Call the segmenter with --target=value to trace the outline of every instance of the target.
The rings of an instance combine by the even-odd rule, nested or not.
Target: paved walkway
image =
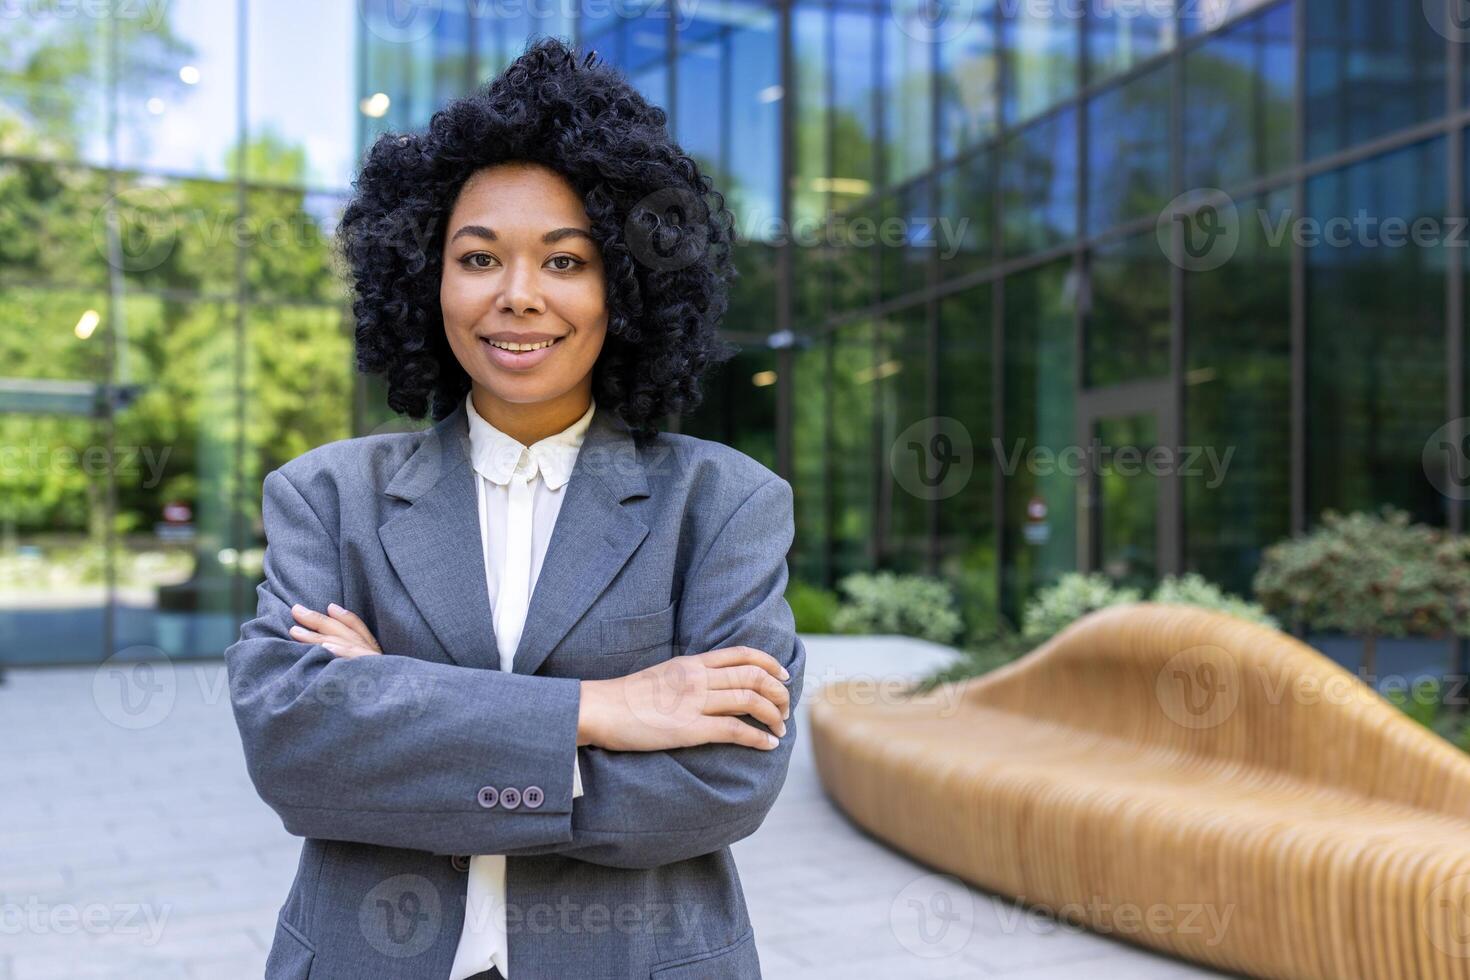
[[[0,696],[0,980],[176,980],[250,980],[261,977],[274,917],[294,872],[299,843],[255,795],[244,769],[221,662],[156,668],[151,677],[105,669],[9,670]],[[735,846],[767,980],[996,977],[1024,980],[1108,977],[1132,980],[1219,976],[1018,909],[900,857],[854,828],[821,794],[808,745],[799,745],[784,793],[760,831]],[[885,677],[923,672],[948,657],[946,649],[908,639],[811,637],[807,689],[853,672]],[[947,932],[921,931],[916,909],[960,912]]]

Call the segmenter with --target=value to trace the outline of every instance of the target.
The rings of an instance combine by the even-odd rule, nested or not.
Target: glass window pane
[[[883,567],[914,574],[926,571],[929,551],[929,501],[895,478],[896,463],[891,463],[891,454],[906,452],[900,441],[911,437],[911,427],[932,415],[928,406],[928,392],[933,386],[928,374],[928,341],[924,306],[920,304],[885,316],[878,321],[878,358],[875,372],[880,418],[879,444],[884,454],[880,462],[879,507]]]
[[[1158,212],[1170,199],[1170,68],[1166,65],[1097,95],[1088,106],[1089,158],[1088,233],[1096,235],[1117,224]]]
[[[109,20],[103,17],[78,17],[51,5],[29,4],[24,17],[6,16],[0,35],[0,141],[9,153],[37,158],[54,158],[108,165],[110,157],[107,135],[111,108],[107,91]]]
[[[938,242],[936,223],[932,217],[931,184],[926,179],[884,198],[884,223],[880,227],[880,243],[882,295],[885,300],[923,289],[927,283],[929,263],[936,253]]]
[[[1280,171],[1291,164],[1295,101],[1295,56],[1292,44],[1292,3],[1284,3],[1245,20],[1184,55],[1183,162],[1186,188],[1228,188]]]
[[[1231,20],[1242,16],[1255,9],[1271,4],[1275,0],[1181,0],[1179,8],[1179,18],[1182,31],[1187,36],[1216,30]]]
[[[939,150],[941,159],[950,159],[994,135],[998,124],[999,61],[997,53],[995,9],[995,0],[977,0],[968,10],[962,29],[952,34],[941,29],[937,41],[939,49],[939,111],[940,117]]]
[[[764,335],[773,332],[776,312],[777,247],[757,240],[737,242],[732,249],[732,259],[738,276],[730,286],[728,310],[721,324],[728,330]]]
[[[724,134],[726,129],[723,98],[722,45],[718,39],[703,39],[682,44],[676,59],[677,88],[674,118],[676,138],[682,147],[715,182],[717,187],[723,188]]]
[[[247,249],[246,276],[251,296],[260,298],[336,302],[345,300],[345,284],[334,266],[331,251],[333,236],[346,201],[342,196],[298,190],[254,190],[248,193],[248,217],[244,224]]]
[[[890,185],[899,183],[932,166],[932,118],[935,45],[928,38],[927,6],[930,0],[881,0],[888,11],[883,19],[885,123],[885,181]]]
[[[243,376],[249,412],[246,433],[251,448],[248,463],[259,469],[245,474],[258,482],[268,472],[312,448],[351,435],[352,394],[355,372],[352,327],[339,306],[304,306],[284,304],[255,304],[249,309],[246,320],[248,362]]]
[[[27,288],[44,285],[105,289],[108,284],[106,205],[109,194],[107,172],[87,166],[18,159],[0,161],[0,221],[5,225],[0,236],[0,285],[16,285]]]
[[[828,87],[828,16],[826,7],[807,0],[794,7],[792,18],[793,49],[792,68],[795,74],[792,90],[786,95],[793,100],[792,185],[792,217],[795,222],[819,222],[827,209],[830,187],[828,154],[830,150],[828,126],[831,103]]]
[[[423,129],[446,100],[463,93],[470,85],[471,71],[467,60],[469,20],[462,16],[444,16],[439,4],[404,4],[399,0],[360,0],[362,30],[353,25],[346,33],[331,33],[346,50],[334,53],[329,46],[324,59],[334,74],[331,83],[360,81],[362,89],[349,94],[350,112],[337,113],[343,127],[359,126],[365,146],[382,133]],[[315,63],[318,34],[301,31],[293,23],[289,32],[282,26],[295,11],[282,0],[275,0],[283,9],[278,22],[266,21],[263,48],[272,57],[282,57],[283,46],[275,42],[278,35],[300,36],[300,50],[284,49],[291,56],[288,64]],[[302,83],[298,73],[276,67],[273,72],[291,86],[284,98],[308,104],[313,112],[308,121],[322,114],[320,99],[301,100]],[[350,44],[361,35],[362,73],[354,72]],[[353,20],[354,6],[334,7],[333,12]],[[338,84],[327,85],[327,98],[334,101],[338,93]],[[354,152],[347,161],[349,173],[356,161]],[[323,30],[339,30],[332,25],[323,25]]]
[[[1290,416],[1291,241],[1285,238],[1273,244],[1264,229],[1278,226],[1291,208],[1289,190],[1240,203],[1240,214],[1252,216],[1241,224],[1240,244],[1232,258],[1215,269],[1186,273],[1184,283],[1186,312],[1184,442],[1197,456],[1196,465],[1180,473],[1185,515],[1184,566],[1237,594],[1248,595],[1264,548],[1290,534],[1290,428],[1282,422]]]
[[[651,103],[661,107],[668,107],[667,40],[664,21],[660,19],[629,21],[627,27],[627,48],[628,54],[627,77],[637,90]]]
[[[792,69],[796,78],[786,96],[794,100],[793,115],[791,210],[793,225],[793,318],[799,329],[820,322],[826,314],[831,273],[827,266],[831,251],[823,245],[832,186],[829,156],[831,146],[828,125],[832,108],[828,84],[829,15],[826,4],[807,1],[796,5],[792,19],[793,47]]]
[[[712,367],[701,382],[704,398],[696,411],[680,416],[680,432],[729,444],[773,469],[776,464],[775,431],[777,364],[776,352],[762,346],[747,344],[732,358]]]
[[[221,177],[236,172],[234,149],[239,139],[238,97],[237,12],[234,0],[187,0],[160,7],[161,16],[136,18],[115,15],[123,54],[117,95],[119,162],[124,167]],[[295,91],[300,102],[301,67],[293,64]]]
[[[939,417],[954,419],[968,435],[972,471],[955,494],[941,497],[938,504],[938,559],[940,576],[954,585],[969,629],[982,632],[993,626],[998,609],[996,539],[994,521],[991,440],[993,421],[992,350],[992,289],[988,283],[945,297],[939,304],[939,374],[936,380]]]
[[[250,414],[241,410],[238,306],[232,303],[185,303],[157,296],[133,295],[126,298],[121,373],[140,388],[137,399],[117,415],[117,443],[140,448],[137,472],[118,474],[118,519],[126,530],[118,555],[119,567],[129,568],[129,585],[117,595],[121,643],[155,646],[171,657],[219,656],[238,636],[239,625],[255,608],[254,584],[259,578],[260,548],[251,549],[258,517],[260,478],[245,480],[240,469],[241,421],[266,406],[250,402]]]
[[[1098,462],[1095,522],[1097,526],[1097,561],[1099,569],[1119,586],[1135,588],[1145,593],[1158,581],[1158,559],[1159,478],[1145,467],[1133,465],[1129,460],[1147,460],[1158,444],[1157,422],[1153,413],[1099,419],[1094,426],[1093,437],[1108,451]]]
[[[1012,135],[1002,147],[1001,191],[1003,199],[1005,253],[1008,257],[1046,249],[1069,241],[1077,234],[1077,151],[1075,110],[1070,108]]]
[[[872,189],[877,132],[874,110],[875,71],[877,63],[875,14],[860,4],[844,3],[834,9],[834,59],[833,182],[834,206],[840,211],[847,204],[870,193]]]
[[[1009,86],[1005,93],[1003,114],[1007,124],[1014,126],[1058,104],[1075,93],[1078,85],[1078,32],[1080,20],[1062,5],[1024,4],[1003,5],[1003,41],[1008,67]]]
[[[1002,571],[1002,611],[1013,624],[1019,622],[1019,611],[1033,593],[1076,565],[1076,478],[1057,466],[1027,465],[1033,451],[1056,453],[1076,443],[1074,407],[1076,282],[1070,258],[1006,278],[1005,286],[1004,343],[1005,358],[1004,427],[999,447],[1005,474],[1005,566]]]
[[[428,119],[424,112],[430,92],[416,105],[409,91],[411,74],[399,74],[402,59],[418,45],[433,47],[434,37],[411,42],[419,18],[427,16],[429,8],[398,8],[416,11],[395,30],[385,18],[384,0],[364,0],[360,19],[355,5],[298,3],[291,0],[249,0],[248,121],[252,150],[247,159],[247,178],[265,182],[294,182],[329,188],[348,188],[358,161],[357,129],[361,120],[366,140],[387,128],[407,129]],[[359,35],[370,65],[362,91],[357,90]],[[457,69],[460,86],[466,77],[461,66],[444,66],[446,76]],[[380,91],[390,102],[372,99]]]
[[[146,176],[119,175],[119,192],[113,204],[117,217],[117,235],[110,237],[106,220],[99,221],[96,236],[110,263],[123,272],[130,286],[147,289],[167,289],[195,295],[229,296],[234,294],[237,244],[247,232],[238,215],[236,187],[232,184],[205,180],[170,180]]]
[[[873,480],[878,461],[874,456],[873,437],[875,363],[873,322],[861,321],[843,326],[828,336],[833,347],[831,385],[832,534],[833,574],[836,579],[852,571],[873,569],[875,560],[873,517]]]
[[[1432,118],[1445,112],[1446,39],[1431,23],[1420,3],[1385,3],[1380,0],[1318,0],[1307,7],[1306,74],[1307,149],[1309,158],[1335,152]]]
[[[827,558],[830,501],[829,462],[832,458],[828,443],[831,403],[831,344],[824,338],[809,345],[797,348],[792,355],[792,477],[795,517],[795,540],[791,557],[793,578],[830,588],[830,568]]]
[[[105,423],[92,417],[95,386],[105,375],[109,304],[106,290],[49,290],[14,284],[0,287],[0,322],[27,327],[0,332],[0,520],[0,663],[98,662],[104,658],[104,620],[108,599],[105,583],[105,498],[110,467],[105,454]]]
[[[993,261],[994,228],[994,153],[985,147],[941,171],[938,178],[939,195],[937,232],[939,249],[939,274],[942,280],[962,276],[985,267]]]
[[[1087,29],[1090,77],[1093,82],[1124,71],[1154,56],[1172,49],[1175,41],[1174,5],[1166,0],[1150,0],[1146,3],[1091,3],[1086,6],[1088,20]],[[1196,0],[1183,0],[1192,6]]]
[[[780,214],[778,192],[780,177],[780,115],[782,94],[780,72],[778,24],[775,14],[764,8],[742,7],[744,25],[733,30],[729,36],[730,124],[732,137],[728,143],[731,173],[724,188],[739,226],[752,236],[764,236]]]
[[[878,202],[870,198],[862,206],[834,217],[831,235],[832,254],[830,263],[832,288],[832,313],[837,314],[864,308],[873,302],[879,271],[875,263],[878,258],[877,240],[881,217]]]
[[[1443,525],[1447,499],[1427,480],[1421,457],[1426,438],[1443,424],[1447,378],[1445,351],[1445,256],[1443,243],[1421,237],[1418,245],[1406,231],[1422,220],[1444,229],[1446,161],[1444,140],[1436,139],[1311,179],[1307,186],[1308,217],[1322,240],[1306,249],[1308,462],[1308,519],[1315,521],[1326,508],[1349,511],[1391,504],[1409,511],[1416,520]],[[1390,220],[1402,223],[1397,246],[1386,246]],[[1361,213],[1373,223],[1357,221]]]
[[[1170,266],[1152,231],[1098,248],[1089,257],[1090,284],[1089,305],[1085,320],[1085,385],[1093,387],[1165,377],[1170,371]]]

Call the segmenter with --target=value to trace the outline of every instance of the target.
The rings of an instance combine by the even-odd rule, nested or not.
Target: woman
[[[544,38],[485,88],[438,111],[423,135],[382,135],[370,150],[339,232],[355,291],[359,368],[383,376],[394,411],[437,421],[423,432],[370,435],[319,446],[267,475],[262,492],[267,550],[257,612],[225,655],[249,772],[261,796],[304,841],[297,875],[279,916],[266,970],[269,978],[715,978],[759,977],[753,934],[729,845],[757,829],[786,778],[805,658],[784,593],[793,525],[791,486],[755,460],[718,443],[657,431],[660,418],[698,405],[700,373],[727,353],[715,335],[729,273],[728,212],[700,168],[669,139],[664,116],[609,68]]]

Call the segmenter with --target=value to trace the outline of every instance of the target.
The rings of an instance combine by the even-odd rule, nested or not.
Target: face
[[[480,169],[466,181],[452,210],[445,234],[441,302],[447,340],[473,382],[475,404],[484,413],[516,417],[538,414],[574,421],[585,409],[591,394],[592,370],[604,342],[608,318],[603,263],[584,206],[571,185],[561,175],[541,165],[516,162]]]

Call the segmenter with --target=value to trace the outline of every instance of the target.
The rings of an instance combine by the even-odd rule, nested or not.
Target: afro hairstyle
[[[738,350],[717,334],[734,271],[731,260],[733,218],[708,175],[670,138],[665,110],[649,104],[621,74],[590,52],[583,58],[556,36],[535,38],[499,76],[434,112],[425,133],[382,133],[368,150],[339,225],[337,244],[351,286],[358,369],[385,378],[389,409],[415,419],[443,419],[464,399],[472,383],[447,342],[439,299],[445,227],[462,186],[476,170],[506,162],[537,162],[562,175],[581,198],[604,264],[608,321],[606,341],[593,369],[593,395],[599,406],[621,418],[637,438],[652,437],[664,415],[692,411],[703,399],[699,380],[712,363],[726,360]]]

